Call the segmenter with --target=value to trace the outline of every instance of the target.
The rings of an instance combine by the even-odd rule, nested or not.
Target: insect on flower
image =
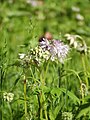
[[[42,37],[39,38],[39,42],[43,41],[43,37],[44,38],[48,40],[52,40],[52,38],[53,38],[51,33],[49,32],[45,32],[44,36],[43,34]]]

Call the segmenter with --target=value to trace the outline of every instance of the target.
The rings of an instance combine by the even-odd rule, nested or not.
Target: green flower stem
[[[7,105],[10,112],[10,118],[11,116],[10,120],[14,119],[12,117],[12,111],[11,106],[9,102],[7,102]]]
[[[43,92],[42,91],[41,98],[41,107],[40,116],[41,114],[40,118],[42,118],[43,115],[42,112],[44,109],[45,119],[46,120],[48,120],[47,113],[47,109],[46,111],[47,108],[44,102],[45,102],[45,96]]]
[[[44,104],[44,112],[46,120],[48,120],[47,113],[47,106]],[[44,93],[42,93],[43,101],[44,102],[45,102],[45,97]]]
[[[60,89],[61,82],[61,78],[63,71],[63,66],[64,68],[63,63],[61,67],[59,65],[58,68],[58,86]]]
[[[0,103],[1,107],[3,104],[3,100],[2,96],[3,98],[2,88],[3,76],[3,68],[1,66],[0,76],[1,74],[0,79]],[[3,113],[1,108],[0,111],[0,119],[2,119],[2,113]]]
[[[71,69],[66,70],[72,72],[77,76],[77,77],[80,83],[80,87],[82,99],[83,104],[84,102],[84,98],[83,100],[84,96],[82,85],[82,81],[80,77],[77,72]]]
[[[24,100],[25,112],[25,118],[27,115],[27,109],[26,96],[26,79],[24,75]]]
[[[61,80],[61,76],[60,65],[58,68],[58,74],[59,80],[58,85],[59,83],[58,87],[60,88]]]
[[[37,94],[38,102],[38,119],[40,119],[40,113],[41,107],[40,98],[40,94],[41,93]]]
[[[43,90],[45,83],[45,79],[43,77],[44,73],[43,75],[44,71],[42,71],[41,75],[40,73],[41,86],[42,91],[41,95],[41,99],[40,100],[41,104],[40,117],[41,119],[43,116],[42,112],[44,109],[45,119],[48,120],[47,113],[47,109],[46,111],[47,107],[46,108],[44,101],[45,103],[45,96]],[[42,108],[42,106],[43,106],[43,107]]]
[[[68,79],[65,79],[66,92],[65,95],[65,106],[67,110],[68,108],[68,104],[67,106],[68,100],[68,95],[67,97],[68,89]]]
[[[40,119],[44,118],[43,117],[42,112],[43,111],[42,108],[42,95],[40,95],[40,106],[41,104],[40,109]]]
[[[47,74],[49,66],[50,60],[48,60],[46,67],[44,74],[44,81],[45,81]]]
[[[81,54],[82,60],[82,64],[83,66],[85,79],[87,88],[88,90],[88,82],[87,73],[86,70],[87,72],[86,67],[85,61],[86,62],[85,60],[86,56],[85,54]]]

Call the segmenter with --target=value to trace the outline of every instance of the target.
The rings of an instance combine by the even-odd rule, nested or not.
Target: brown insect
[[[52,34],[49,32],[45,32],[45,34],[41,37],[39,38],[39,42],[43,41],[43,38],[46,38],[48,40],[52,40]]]

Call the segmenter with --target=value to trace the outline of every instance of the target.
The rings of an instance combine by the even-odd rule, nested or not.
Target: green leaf
[[[77,116],[76,118],[80,118],[81,116],[86,115],[89,111],[90,113],[90,106],[86,108],[81,110]]]
[[[43,86],[43,91],[44,93],[48,93],[50,90],[50,88],[46,86]]]
[[[79,103],[80,105],[80,101],[78,97],[73,93],[69,91],[64,88],[60,88],[61,91],[65,93],[67,93],[67,94],[74,102],[75,103]]]
[[[50,109],[49,114],[50,120],[55,120],[55,117],[51,110]]]
[[[62,93],[60,89],[56,88],[54,88],[51,90],[51,94],[55,95],[53,94],[55,94],[59,97],[61,94]]]
[[[30,15],[30,13],[25,11],[9,11],[5,14],[7,14],[7,16],[11,17],[16,16],[17,17],[21,16],[25,16],[28,15],[26,16]]]
[[[60,110],[62,106],[61,107],[61,103],[59,103],[59,105],[55,108],[54,112],[55,120],[57,116],[58,115]]]
[[[79,103],[80,105],[80,101],[78,97],[73,93],[69,91],[64,88],[53,88],[51,92],[52,94],[56,94],[56,95],[60,96],[61,92],[66,93],[64,94],[68,93],[67,94],[74,102],[75,103]]]

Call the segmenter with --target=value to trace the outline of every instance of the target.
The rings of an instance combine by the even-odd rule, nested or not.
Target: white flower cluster
[[[46,60],[48,60],[50,56],[50,54],[48,50],[43,50],[42,47],[38,46],[36,47],[35,48],[30,50],[30,56],[29,54],[31,61],[33,59],[34,60],[39,64],[40,64]]]
[[[62,115],[62,120],[72,120],[73,118],[73,114],[70,112],[63,112]]]
[[[68,41],[70,42],[70,46],[73,46],[77,51],[82,52],[87,52],[87,46],[85,42],[83,40],[81,36],[77,35],[66,34],[65,36]],[[80,40],[77,40],[78,39]]]
[[[36,5],[37,7],[37,1],[35,0],[26,0],[27,3],[30,4],[35,7]]]
[[[34,49],[30,49],[29,53],[27,55],[23,53],[18,55],[20,56],[19,57],[21,61],[22,59],[22,64],[24,67],[26,62],[26,66],[27,65],[31,63],[34,63],[38,65],[40,65],[46,61],[50,59],[51,61],[55,61],[58,60],[62,63],[64,63],[65,58],[66,58],[69,51],[69,47],[68,45],[64,45],[64,43],[59,40],[55,40],[49,41],[47,39],[43,38],[42,41],[39,42],[39,46],[35,47]]]
[[[27,54],[21,53],[23,54],[19,54],[19,57],[22,63],[22,65],[26,67],[28,65],[31,63],[33,64],[40,65],[45,61],[49,60],[50,56],[50,54],[48,50],[43,50],[42,47],[38,46],[33,49],[30,49],[29,53]],[[26,64],[27,65],[25,65],[25,64]]]
[[[12,102],[11,101],[13,100],[14,96],[14,95],[15,94],[11,93],[4,92],[3,95],[4,101]]]

